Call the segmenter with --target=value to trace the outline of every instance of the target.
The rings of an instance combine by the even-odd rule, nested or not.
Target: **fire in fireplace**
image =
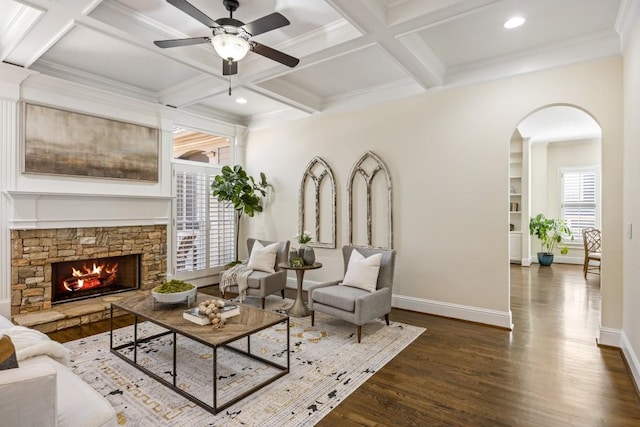
[[[52,303],[56,303],[102,295],[139,288],[139,255],[125,255],[87,260],[69,261],[52,263]]]

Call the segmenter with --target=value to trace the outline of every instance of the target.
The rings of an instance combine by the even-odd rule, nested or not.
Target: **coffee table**
[[[181,315],[186,308],[185,304],[166,306],[154,310],[152,297],[143,295],[124,299],[111,304],[110,351],[114,354],[169,388],[214,414],[230,406],[288,373],[290,369],[289,317],[243,304],[239,304],[241,314],[229,319],[222,329],[214,329],[209,325],[199,325],[184,319]],[[212,406],[190,393],[176,386],[180,372],[177,368],[177,335],[191,339],[211,348],[213,354],[212,361]],[[217,404],[222,391],[218,389],[218,353],[221,348],[270,366],[276,369],[276,374],[258,383],[248,390],[236,393],[231,390],[224,390],[225,397],[230,397],[222,404]],[[172,334],[173,346],[172,369],[171,376],[173,381],[168,381],[138,363],[138,347],[156,338]],[[285,366],[251,352],[251,335],[281,323],[286,324],[286,349],[287,361]],[[134,315],[133,340],[114,346],[113,313],[115,308]],[[158,325],[166,331],[139,339],[138,334],[139,319]],[[230,344],[246,338],[246,351],[229,345]],[[198,293],[196,299],[196,305],[205,300],[215,298],[210,295]],[[133,356],[129,357],[122,353],[122,349],[132,349]]]

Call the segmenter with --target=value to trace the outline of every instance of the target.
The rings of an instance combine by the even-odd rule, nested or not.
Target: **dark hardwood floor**
[[[319,426],[391,425],[429,426],[433,425],[542,426],[640,426],[640,401],[619,349],[596,346],[597,329],[600,317],[599,278],[591,275],[586,282],[582,276],[581,266],[555,264],[551,267],[511,267],[511,307],[513,315],[514,331],[509,331],[462,321],[394,309],[390,315],[392,320],[426,327],[427,331],[350,396],[320,422]],[[108,321],[51,333],[52,338],[64,342],[108,330]],[[118,325],[128,324],[128,318],[119,318]],[[217,288],[211,287],[208,292],[216,294]]]

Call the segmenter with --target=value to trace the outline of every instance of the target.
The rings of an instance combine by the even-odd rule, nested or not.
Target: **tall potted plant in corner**
[[[263,211],[262,198],[266,196],[266,190],[270,185],[267,181],[264,173],[260,172],[260,180],[258,183],[251,175],[250,177],[240,165],[234,165],[233,167],[227,166],[223,167],[220,175],[215,176],[213,183],[211,185],[212,195],[222,202],[227,202],[227,204],[233,204],[235,211],[235,221],[236,225],[235,236],[235,263],[239,263],[238,256],[238,249],[240,222],[243,214],[253,217],[255,213]]]
[[[561,245],[563,237],[567,236],[573,239],[572,234],[570,229],[563,220],[559,219],[546,218],[542,213],[530,219],[529,227],[530,235],[535,236],[541,241],[541,252],[537,253],[539,265],[548,266],[553,263],[555,249],[559,248],[562,255],[568,254],[568,247],[565,245]]]

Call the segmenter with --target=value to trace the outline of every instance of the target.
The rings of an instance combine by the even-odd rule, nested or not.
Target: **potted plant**
[[[312,239],[312,237],[310,233],[306,231],[301,232],[303,233],[299,233],[294,236],[294,239],[298,242],[300,250],[306,248],[306,244],[309,243]]]
[[[537,253],[539,265],[548,266],[553,263],[554,253],[555,248],[559,248],[562,255],[568,254],[568,247],[561,245],[562,241],[565,236],[569,236],[573,239],[572,234],[570,229],[563,220],[559,219],[546,218],[542,213],[530,219],[529,227],[530,235],[534,235],[541,241],[541,252]]]
[[[223,167],[220,175],[215,176],[214,180],[211,186],[213,196],[217,197],[219,201],[223,202],[232,203],[236,213],[235,248],[236,263],[238,263],[238,249],[240,222],[243,214],[253,217],[255,213],[263,211],[262,198],[266,196],[266,190],[270,185],[267,181],[264,173],[260,172],[260,180],[258,183],[251,175],[250,177],[240,165],[236,165],[232,167],[228,166]]]
[[[312,265],[315,261],[315,254],[313,248],[306,245],[313,239],[310,233],[306,231],[301,232],[303,233],[299,233],[293,238],[299,243],[298,256],[304,259],[304,265]]]

